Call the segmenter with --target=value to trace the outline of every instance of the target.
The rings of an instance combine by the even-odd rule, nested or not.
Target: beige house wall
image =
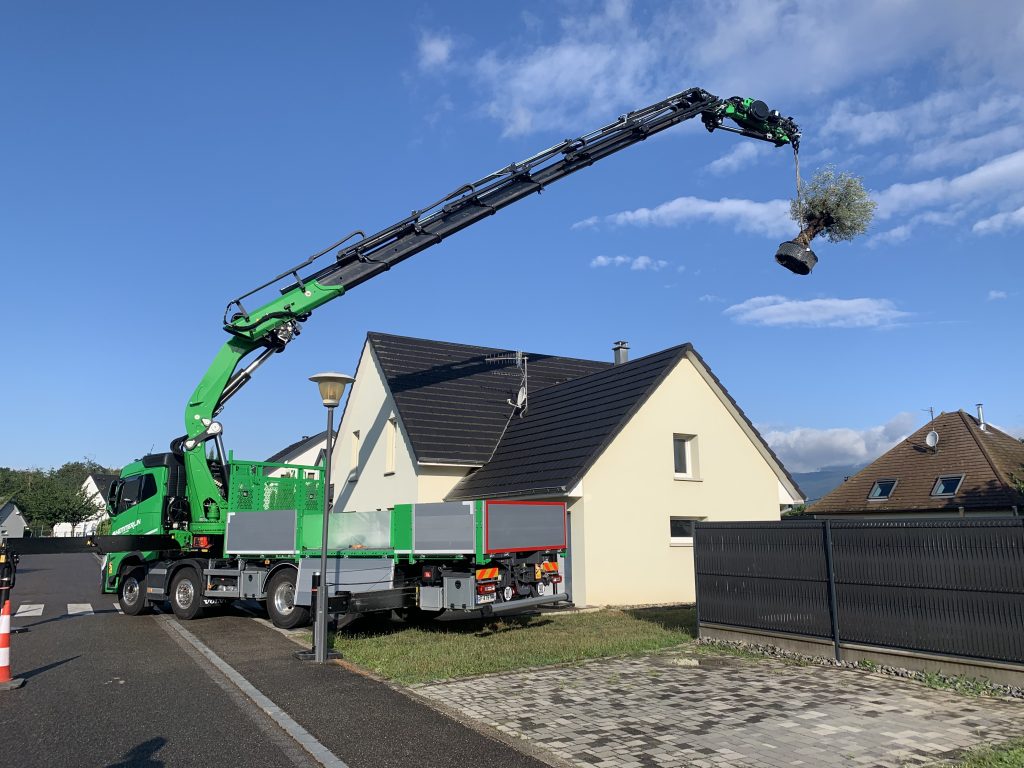
[[[680,361],[589,470],[583,480],[585,511],[579,503],[573,505],[573,598],[578,605],[690,602],[695,600],[693,546],[670,543],[670,517],[702,518],[711,521],[780,519],[780,477],[733,413],[726,400],[709,384],[697,362],[688,357]],[[673,435],[694,435],[699,473],[695,479],[677,479],[674,470]]]
[[[424,503],[442,502],[446,496],[462,478],[466,476],[471,468],[464,466],[456,466],[434,465],[419,465],[418,492],[415,498],[410,498],[405,501]]]
[[[332,479],[335,490],[335,509],[341,511],[362,511],[392,507],[397,503],[415,502],[419,499],[420,481],[410,445],[382,371],[371,346],[368,342],[364,347],[339,427],[339,436],[332,459]],[[388,421],[395,417],[394,463],[392,472],[388,464]],[[354,434],[359,431],[358,448]]]

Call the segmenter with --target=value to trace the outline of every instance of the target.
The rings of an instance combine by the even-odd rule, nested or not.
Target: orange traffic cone
[[[0,588],[0,602],[2,602],[2,609],[0,609],[0,691],[10,690],[18,688],[23,684],[24,679],[12,679],[10,669],[10,624],[11,618],[9,592],[9,588]]]

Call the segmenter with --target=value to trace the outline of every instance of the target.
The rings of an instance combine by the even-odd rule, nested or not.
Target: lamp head
[[[338,406],[347,386],[354,382],[354,378],[346,374],[331,372],[325,372],[311,376],[310,380],[318,385],[324,407],[332,408]]]

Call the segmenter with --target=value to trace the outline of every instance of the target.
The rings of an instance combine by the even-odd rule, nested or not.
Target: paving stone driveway
[[[1024,734],[1024,702],[965,697],[853,669],[791,666],[774,660],[753,661],[728,657],[702,657],[696,668],[684,653],[665,653],[641,658],[595,661],[576,667],[552,668],[417,686],[416,692],[461,714],[528,741],[570,764],[606,768],[633,766],[738,766],[762,768],[789,766],[919,766],[954,757],[959,750]]]

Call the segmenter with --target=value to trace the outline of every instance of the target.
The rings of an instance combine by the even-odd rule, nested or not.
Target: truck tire
[[[184,567],[175,573],[171,583],[170,598],[172,609],[176,617],[181,620],[191,620],[201,617],[204,605],[202,583],[199,573],[193,567]]]
[[[141,615],[147,609],[145,569],[140,567],[128,568],[121,577],[118,592],[118,603],[123,614],[131,616]]]
[[[295,605],[296,587],[296,570],[287,566],[273,574],[268,582],[266,592],[267,596],[266,601],[267,612],[274,626],[285,629],[292,629],[307,625],[310,619],[310,611],[308,607]]]

